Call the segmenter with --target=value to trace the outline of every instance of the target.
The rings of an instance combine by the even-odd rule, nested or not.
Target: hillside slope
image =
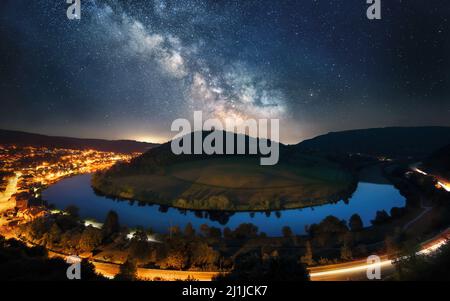
[[[300,151],[314,151],[334,153],[358,153],[374,155],[400,156],[427,156],[450,143],[450,127],[390,127],[386,128],[381,128],[353,130],[338,132],[333,132],[304,141],[294,146]]]
[[[69,137],[50,136],[10,130],[0,130],[0,144],[22,146],[29,146],[42,147],[57,148],[80,149],[94,149],[100,151],[108,151],[121,153],[144,152],[158,145],[159,144],[140,142],[129,140],[114,140],[92,139],[73,138]]]
[[[170,143],[166,143],[145,153],[129,162],[116,165],[107,171],[95,174],[91,184],[98,193],[121,199],[132,199],[147,203],[153,203],[185,209],[206,210],[251,211],[278,210],[283,209],[300,208],[347,199],[353,192],[356,186],[354,176],[338,164],[318,156],[292,152],[292,148],[280,144],[280,160],[278,164],[271,166],[260,165],[260,154],[247,154],[213,155],[176,155],[171,152]],[[235,139],[239,136],[245,139],[247,151],[250,144],[257,143],[257,139],[235,134]],[[204,137],[209,133],[203,132]]]

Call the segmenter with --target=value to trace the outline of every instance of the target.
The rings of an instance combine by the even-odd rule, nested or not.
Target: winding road
[[[315,267],[309,269],[310,276],[312,281],[337,281],[360,280],[367,280],[367,271],[376,267],[380,267],[382,278],[392,273],[395,269],[395,260],[390,259],[386,256],[381,256],[380,260],[377,264],[369,263],[365,260],[356,260],[351,262]],[[219,272],[182,271],[138,268],[138,278],[152,280],[156,278],[166,280],[185,280],[194,279],[202,281],[210,281]],[[450,227],[428,241],[421,244],[421,250],[416,254],[428,254],[435,251],[450,239]],[[0,212],[9,209],[11,205],[12,195],[16,194],[18,180],[21,175],[17,173],[10,178],[5,191],[0,194]],[[91,260],[95,267],[97,272],[108,278],[113,278],[119,271],[120,265],[118,264]],[[432,207],[426,207],[422,198],[421,204],[424,211],[411,221],[404,225],[403,230],[408,228],[432,209]],[[49,250],[49,256],[68,257],[64,254],[54,252]]]
[[[367,275],[367,271],[379,267],[381,271],[381,279],[392,274],[395,270],[395,263],[397,259],[390,259],[385,255],[380,257],[380,262],[376,263],[368,263],[367,260],[356,260],[351,262],[315,267],[309,269],[310,277],[312,281],[331,281],[368,280]],[[138,268],[138,277],[142,279],[153,279],[157,278],[167,280],[184,280],[195,279],[201,281],[211,281],[214,276],[218,274],[218,272],[185,271],[171,270],[148,269]],[[450,239],[450,227],[431,239],[421,244],[421,250],[416,253],[419,255],[425,255],[434,252],[438,249]],[[98,272],[108,278],[112,278],[118,273],[120,265],[116,264],[103,262],[98,262],[94,261],[93,264]]]
[[[380,266],[381,274],[381,279],[391,274],[395,271],[395,262],[399,259],[389,259],[386,255],[380,257],[380,262],[376,264],[369,263],[365,260],[359,260],[341,264],[322,266],[309,269],[310,275],[312,281],[337,281],[360,280],[368,280],[367,271]],[[421,249],[415,254],[420,255],[425,255],[430,254],[436,251],[450,239],[450,228],[448,228],[431,239],[421,244]]]

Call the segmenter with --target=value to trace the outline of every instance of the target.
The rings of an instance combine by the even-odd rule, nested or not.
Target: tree
[[[186,250],[183,246],[179,246],[177,247],[171,248],[164,259],[161,263],[161,267],[164,268],[171,268],[181,270],[185,268],[188,264],[189,254],[187,254]]]
[[[86,227],[81,236],[79,243],[81,250],[88,252],[92,251],[100,245],[102,241],[102,235],[101,230],[97,229],[93,227],[89,226],[90,227]]]
[[[60,242],[61,238],[62,232],[57,223],[55,223],[51,226],[49,234],[49,239],[52,246],[55,244]]]
[[[71,216],[75,218],[78,218],[79,216],[79,209],[78,207],[73,205],[69,205],[65,210],[65,212],[66,212]]]
[[[222,281],[309,281],[309,274],[306,268],[303,264],[297,262],[294,258],[281,256],[272,257],[265,260],[255,254],[251,253],[249,254],[242,254],[237,256],[233,270],[229,274],[216,276],[213,280]]]
[[[102,228],[103,234],[104,239],[109,239],[114,234],[119,232],[120,231],[120,227],[118,214],[114,211],[109,211],[105,220],[105,222]]]
[[[392,218],[399,218],[406,214],[406,208],[393,207],[392,209],[391,207],[390,213]]]
[[[389,256],[396,257],[396,256],[400,251],[400,247],[398,243],[394,237],[389,235],[388,235],[385,240],[385,246],[386,252]]]
[[[311,243],[312,242],[308,241],[306,243],[306,248],[305,255],[301,257],[301,262],[307,265],[313,265],[314,263],[312,249]]]
[[[342,221],[335,217],[331,215],[328,216],[322,221],[318,224],[314,224],[309,227],[308,231],[311,237],[315,238],[321,246],[325,246],[328,243],[333,243],[337,241],[342,241],[344,238],[346,233],[348,233],[348,229],[345,221]]]
[[[140,229],[138,229],[135,233],[130,243],[129,251],[129,255],[132,259],[139,260],[145,260],[150,258],[151,252],[150,245],[147,239],[147,234],[144,230]]]
[[[5,240],[0,235],[0,281],[61,281],[68,280],[66,276],[67,264],[63,258],[49,258],[46,249],[42,247],[35,247],[29,248],[25,243],[13,239]],[[93,265],[84,260],[81,263],[81,270],[82,280],[106,280],[95,272]]]
[[[282,231],[283,237],[287,238],[291,238],[293,235],[293,233],[290,227],[288,226],[284,226],[282,229]]]
[[[79,229],[73,229],[63,233],[61,237],[60,245],[68,252],[74,251],[74,252],[78,251],[79,246],[79,242],[82,234]]]
[[[119,273],[115,276],[114,280],[125,281],[133,281],[137,280],[137,266],[135,261],[130,259],[127,259],[125,263],[120,266]]]
[[[357,232],[362,230],[363,228],[363,222],[361,218],[358,214],[353,214],[350,219],[349,222],[349,226],[352,232]]]
[[[233,234],[231,229],[229,227],[225,227],[223,231],[223,235],[225,239],[231,239],[233,238]]]
[[[340,251],[342,261],[343,260],[351,260],[353,255],[352,256],[352,251],[350,247],[349,247],[347,243],[344,243]]]
[[[186,225],[184,232],[184,233],[186,237],[191,237],[195,236],[195,230],[190,222]]]
[[[222,232],[220,228],[214,227],[210,227],[209,232],[209,237],[212,238],[218,239],[222,237]]]
[[[209,226],[207,224],[203,224],[201,225],[200,226],[200,230],[202,234],[204,237],[208,237],[209,235]]]
[[[180,235],[181,231],[179,226],[177,225],[169,227],[169,232],[170,236],[175,236],[175,237]]]
[[[49,226],[47,222],[44,218],[37,218],[29,223],[29,224],[25,226],[25,234],[28,234],[32,240],[39,240],[48,232],[49,228]]]
[[[375,219],[371,221],[373,225],[378,225],[387,222],[390,218],[389,214],[384,210],[380,211],[377,211]]]
[[[94,264],[88,261],[90,260],[87,259],[82,259],[81,264],[81,270],[82,280],[103,280],[107,279],[105,278],[96,272],[96,270]]]
[[[190,244],[191,246],[191,265],[195,266],[200,268],[215,267],[215,265],[219,259],[219,253],[216,251],[205,242],[195,242]]]
[[[234,230],[233,234],[235,238],[240,239],[254,238],[257,237],[258,233],[258,227],[250,223],[242,223]]]
[[[69,230],[80,227],[80,223],[79,220],[71,215],[57,215],[56,217],[56,221],[55,221],[58,225],[62,232],[66,232]]]
[[[147,241],[148,237],[146,232],[142,227],[138,227],[134,233],[133,235],[133,239],[140,241]]]

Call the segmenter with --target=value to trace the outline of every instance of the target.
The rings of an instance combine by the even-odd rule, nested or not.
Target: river
[[[53,204],[59,209],[66,209],[70,204],[79,207],[81,218],[102,222],[111,209],[118,213],[121,224],[131,228],[139,226],[152,229],[156,232],[162,233],[167,232],[169,227],[177,225],[183,229],[190,222],[198,230],[202,224],[218,227],[222,229],[226,227],[233,229],[242,223],[251,223],[257,226],[259,230],[270,236],[280,236],[282,227],[288,226],[297,234],[305,234],[305,226],[319,222],[329,215],[333,215],[337,217],[348,221],[351,216],[356,213],[360,215],[365,226],[369,226],[371,220],[375,218],[377,210],[385,210],[389,213],[392,207],[404,207],[406,200],[395,187],[389,184],[379,184],[360,182],[348,203],[342,202],[301,209],[283,210],[275,212],[258,212],[214,213],[181,210],[174,208],[162,207],[158,205],[140,205],[136,202],[120,200],[115,200],[95,194],[90,185],[91,175],[85,174],[61,180],[44,191],[42,196],[49,204]]]

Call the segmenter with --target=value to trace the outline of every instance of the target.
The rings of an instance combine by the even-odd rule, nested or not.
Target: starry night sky
[[[447,0],[382,0],[382,20],[370,21],[366,18],[366,0],[193,1],[181,0],[115,1],[81,0],[81,20],[67,20],[65,0],[0,0],[0,88],[1,112],[0,128],[67,136],[149,140],[159,142],[169,139],[171,122],[178,117],[192,118],[193,110],[202,109],[208,117],[280,118],[282,142],[293,143],[325,132],[357,128],[426,125],[450,125],[450,5]]]

